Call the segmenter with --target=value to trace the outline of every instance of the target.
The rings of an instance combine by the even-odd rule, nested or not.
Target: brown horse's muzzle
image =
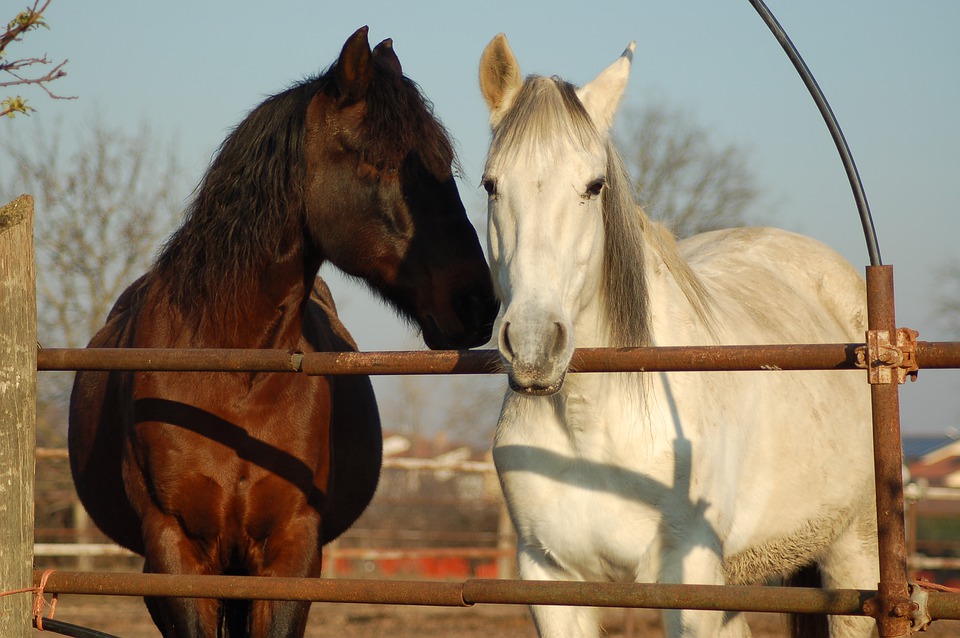
[[[428,347],[435,350],[446,349],[465,349],[479,346],[489,341],[499,306],[490,286],[478,285],[456,293],[444,303],[433,304],[418,314],[418,322],[421,328],[424,341]]]

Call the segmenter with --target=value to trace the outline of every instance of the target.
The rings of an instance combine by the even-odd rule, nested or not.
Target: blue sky
[[[770,209],[755,220],[810,234],[838,249],[860,268],[868,261],[856,211],[841,165],[820,117],[790,63],[747,0],[702,2],[668,0],[621,2],[352,2],[194,2],[136,3],[101,0],[93,4],[54,0],[46,16],[52,29],[35,33],[10,56],[46,53],[53,60],[68,58],[67,76],[52,87],[59,93],[81,97],[76,101],[51,101],[34,89],[18,91],[39,110],[30,117],[0,122],[0,136],[13,125],[21,135],[59,119],[67,129],[84,127],[98,110],[105,120],[134,131],[146,120],[156,135],[175,140],[190,178],[182,193],[185,200],[227,131],[264,97],[326,67],[355,28],[369,24],[372,42],[391,37],[407,74],[419,83],[458,143],[465,173],[460,192],[473,220],[482,231],[486,202],[478,186],[488,135],[486,112],[476,81],[479,52],[496,33],[505,31],[525,73],[557,74],[579,85],[588,81],[635,39],[637,50],[625,107],[653,100],[684,109],[720,143],[743,147]],[[872,207],[884,262],[895,266],[898,325],[918,329],[925,340],[953,339],[936,324],[931,297],[937,293],[937,271],[956,256],[960,207],[960,43],[960,4],[954,0],[890,1],[769,0],[769,4],[812,69],[838,117],[855,156]],[[905,432],[937,432],[960,424],[959,372],[928,371],[901,392]],[[333,284],[347,324],[364,350],[420,348],[413,334],[358,286],[337,280]],[[395,391],[396,382],[385,378],[377,383],[385,395]]]

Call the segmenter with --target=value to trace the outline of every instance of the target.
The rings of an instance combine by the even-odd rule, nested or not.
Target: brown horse
[[[326,72],[264,101],[228,136],[202,182],[181,228],[171,237],[152,268],[124,292],[90,347],[269,348],[307,352],[357,349],[339,320],[328,289],[315,275],[326,260],[363,281],[419,326],[430,348],[468,348],[487,341],[497,311],[489,271],[453,179],[454,152],[448,136],[413,82],[404,76],[389,39],[370,50],[365,26],[347,40],[337,61]],[[214,574],[315,577],[321,573],[321,546],[345,531],[368,505],[378,482],[382,446],[379,416],[368,377],[313,378],[285,373],[221,373],[79,372],[72,395],[69,437],[72,470],[79,496],[97,525],[116,542],[144,556],[146,572],[193,575]],[[310,603],[147,598],[147,607],[164,636],[303,636]]]

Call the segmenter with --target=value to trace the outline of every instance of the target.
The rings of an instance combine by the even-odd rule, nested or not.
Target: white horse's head
[[[482,183],[488,194],[488,236],[491,268],[504,311],[499,333],[499,350],[506,365],[511,387],[519,393],[541,395],[559,391],[574,349],[575,327],[587,305],[597,302],[603,271],[604,234],[603,203],[608,177],[608,135],[618,103],[625,89],[635,44],[631,43],[622,56],[583,88],[576,88],[556,78],[530,77],[522,81],[518,63],[502,33],[485,48],[480,63],[480,87],[490,109],[493,138]]]

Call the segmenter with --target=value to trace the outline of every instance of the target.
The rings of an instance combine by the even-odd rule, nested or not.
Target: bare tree
[[[660,103],[627,109],[618,137],[625,161],[636,181],[638,199],[652,217],[666,222],[679,238],[714,229],[746,224],[748,210],[758,198],[755,178],[748,169],[744,152],[733,144],[715,147],[708,133],[697,125],[688,114]]]
[[[42,27],[49,28],[43,16],[44,11],[48,8],[51,0],[47,0],[41,5],[40,0],[35,0],[32,7],[27,8],[16,15],[7,25],[6,30],[0,33],[0,78],[12,77],[13,79],[0,80],[0,87],[32,85],[39,86],[53,99],[75,99],[54,94],[47,85],[66,75],[64,69],[67,59],[51,67],[52,63],[45,54],[39,57],[28,57],[10,60],[6,59],[6,49],[11,44],[21,42],[24,34]],[[14,117],[17,113],[28,114],[34,110],[20,95],[0,100],[0,116]],[[36,71],[38,66],[43,71]]]
[[[35,222],[38,300],[38,336],[41,344],[81,348],[100,327],[117,296],[150,264],[157,244],[176,224],[184,195],[183,172],[172,147],[165,148],[145,126],[137,134],[126,134],[97,120],[71,144],[64,143],[59,125],[54,132],[41,130],[27,141],[12,135],[3,139],[3,149],[15,169],[0,179],[0,199],[6,201],[24,191],[34,194],[37,213]],[[71,375],[43,374],[39,380],[39,407],[60,411],[67,404]]]
[[[381,415],[382,425],[385,430],[407,436],[417,437],[423,435],[427,425],[427,416],[431,403],[432,392],[427,379],[410,376],[399,376],[392,393],[388,395],[381,403]]]

